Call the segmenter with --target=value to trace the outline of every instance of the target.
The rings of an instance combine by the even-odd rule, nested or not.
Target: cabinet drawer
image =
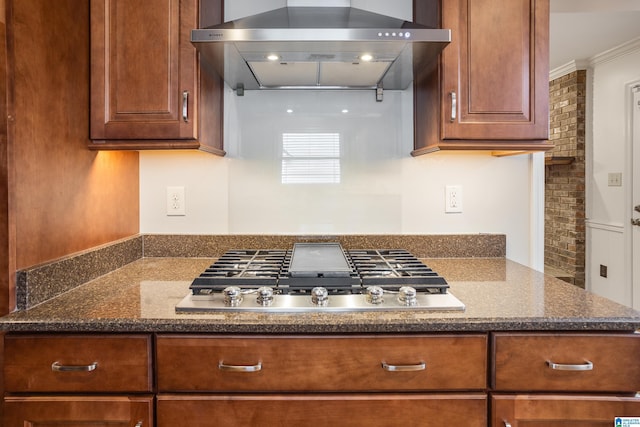
[[[504,427],[507,423],[513,427],[531,426],[560,427],[574,426],[578,427],[595,427],[614,426],[615,417],[637,417],[640,413],[640,398],[630,396],[594,395],[575,395],[567,394],[559,395],[547,394],[529,395],[494,395],[491,400],[492,410],[492,421],[490,425],[494,427]]]
[[[143,335],[103,335],[99,336],[85,335],[6,335],[5,340],[5,354],[4,373],[5,389],[9,392],[148,392],[152,390],[151,359],[151,337]]]
[[[5,397],[4,408],[3,426],[10,427],[20,426],[43,427],[47,426],[68,427],[129,427],[133,426],[148,427],[153,426],[153,396],[39,396],[17,397]]]
[[[191,427],[210,427],[214,419],[217,427],[274,426],[354,427],[367,426],[402,427],[445,426],[487,427],[487,398],[483,393],[471,394],[384,394],[264,395],[159,395],[157,405],[157,427],[174,427],[178,425],[187,425]]]
[[[377,337],[363,336],[302,337],[255,337],[159,336],[157,342],[158,389],[165,391],[187,391],[191,390],[210,391],[317,391],[436,390],[479,390],[486,389],[487,335],[448,335],[444,336],[423,336]]]
[[[578,391],[634,392],[640,389],[640,334],[519,334],[497,333],[494,337],[494,385],[495,390]]]

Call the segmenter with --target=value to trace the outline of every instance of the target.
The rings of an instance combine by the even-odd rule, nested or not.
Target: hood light
[[[367,62],[370,62],[373,58],[374,57],[370,54],[364,54],[360,56],[360,60]]]
[[[268,60],[272,61],[276,61],[280,59],[280,57],[278,55],[274,54],[269,54],[267,57]]]

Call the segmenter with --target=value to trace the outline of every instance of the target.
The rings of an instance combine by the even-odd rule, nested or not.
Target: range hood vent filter
[[[252,61],[247,63],[251,69],[261,88],[285,88],[289,87],[310,88],[318,87],[329,88],[375,88],[378,83],[391,64],[390,62],[365,62],[359,63],[337,62],[295,62],[291,63],[269,62],[260,62]]]
[[[232,89],[242,88],[246,89],[311,88],[362,89],[367,88],[406,89],[413,80],[413,70],[435,60],[440,52],[451,40],[451,30],[429,28],[410,22],[349,7],[286,7],[211,27],[192,31],[191,40],[201,54],[205,68],[210,68],[222,76]],[[364,59],[364,54],[370,57],[368,61]]]

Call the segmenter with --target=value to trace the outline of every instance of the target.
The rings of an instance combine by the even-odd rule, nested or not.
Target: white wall
[[[196,152],[140,152],[141,233],[240,234],[301,234],[402,233],[406,234],[501,233],[507,235],[507,257],[540,270],[542,233],[538,223],[544,208],[532,191],[543,176],[543,163],[533,161],[530,155],[497,158],[485,153],[437,153],[414,158],[410,156],[413,134],[412,88],[405,91],[385,91],[383,103],[376,103],[372,91],[263,91],[246,91],[244,97],[237,97],[228,87],[225,96],[225,147],[229,156],[222,158]],[[281,184],[282,132],[337,132],[341,139],[341,180],[339,184]],[[186,217],[166,217],[166,186],[185,186]],[[444,189],[449,183],[463,186],[463,213],[449,214],[444,213]],[[357,7],[363,8],[364,0],[359,0]]]
[[[640,39],[591,59],[589,73],[591,85],[588,91],[587,137],[588,149],[587,222],[587,251],[586,255],[587,275],[587,289],[627,305],[631,305],[630,248],[625,234],[628,228],[625,219],[627,215],[626,201],[631,179],[628,146],[629,141],[628,124],[629,113],[628,90],[629,82],[640,80]],[[608,186],[608,173],[623,173],[621,186]],[[599,275],[599,265],[607,265],[608,277],[604,278]]]

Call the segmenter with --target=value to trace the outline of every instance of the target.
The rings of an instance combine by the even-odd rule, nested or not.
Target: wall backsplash
[[[402,201],[410,192],[421,193],[419,186],[405,185],[403,173],[403,157],[410,152],[412,139],[411,92],[385,92],[385,102],[375,102],[374,91],[311,91],[276,91],[272,92],[252,91],[235,99],[237,125],[232,124],[230,129],[237,129],[237,139],[227,147],[229,157],[236,160],[229,163],[229,205],[234,207],[234,215],[229,217],[229,232],[259,233],[271,229],[286,233],[366,233],[375,230],[379,233],[399,233],[402,229]]]
[[[196,234],[409,234],[498,233],[507,235],[507,257],[530,266],[531,196],[532,165],[530,156],[493,157],[484,153],[437,153],[415,158],[410,156],[413,137],[412,90],[404,91],[386,91],[384,102],[378,104],[370,91],[312,92],[288,91],[246,92],[244,97],[237,97],[229,90],[226,98],[225,143],[227,157],[221,158],[198,152],[144,152],[140,154],[141,212],[141,233]],[[316,167],[314,160],[332,160],[334,136],[339,136],[338,183],[283,183],[283,163],[307,151],[295,147],[300,134],[311,137],[306,144],[322,141],[328,154],[317,158],[312,157],[290,179],[332,179],[324,175],[305,175]],[[166,216],[166,186],[185,186],[186,216]],[[449,214],[444,213],[445,185],[460,184],[463,189],[463,213]],[[283,151],[283,137],[286,133],[293,141]]]

